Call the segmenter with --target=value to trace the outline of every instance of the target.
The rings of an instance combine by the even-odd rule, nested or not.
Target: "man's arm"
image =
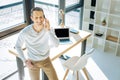
[[[57,47],[59,45],[59,41],[54,32],[52,32],[54,31],[50,29],[50,25],[49,20],[48,21],[45,17],[45,29],[49,32],[49,36],[50,42],[51,44]]]
[[[51,29],[49,32],[50,36],[49,34],[50,43],[56,47],[59,45],[59,40],[55,34]]]
[[[15,49],[16,49],[18,53],[18,57],[20,57],[24,63],[26,60],[26,59],[23,52],[22,48],[24,41],[23,35],[20,33],[20,35],[19,35],[15,45]]]

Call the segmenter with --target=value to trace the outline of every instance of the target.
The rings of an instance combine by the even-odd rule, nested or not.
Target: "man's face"
[[[40,26],[43,25],[44,19],[44,15],[42,11],[33,11],[33,13],[31,17],[32,20],[36,26]]]

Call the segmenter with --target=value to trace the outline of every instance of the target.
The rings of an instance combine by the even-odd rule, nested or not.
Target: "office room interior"
[[[61,44],[59,44],[59,46],[55,48],[51,48],[50,53],[51,59],[56,72],[59,79],[60,80],[120,80],[120,69],[119,71],[120,65],[120,22],[119,24],[120,16],[120,0],[0,0],[0,80],[30,80],[30,78],[29,73],[27,68],[20,58],[18,58],[18,54],[14,48],[18,37],[19,32],[28,25],[32,24],[32,22],[30,18],[30,12],[33,7],[41,7],[44,11],[45,17],[49,20],[50,24],[50,26],[55,32],[55,29],[69,29],[69,33],[71,41],[72,42]],[[67,69],[64,65],[65,62],[71,58],[75,56],[79,56],[79,59],[87,53],[90,49],[94,49],[94,51],[90,55],[83,69],[78,70],[78,74],[73,71],[70,69],[67,75],[65,75],[66,69]],[[48,80],[46,77],[45,73],[41,70],[41,72],[40,76],[41,80]],[[25,46],[23,46],[23,50],[25,53],[27,52]],[[81,64],[85,63],[84,59]],[[63,79],[64,75],[67,78]],[[86,70],[84,73],[84,69]],[[61,34],[64,33],[63,31]]]

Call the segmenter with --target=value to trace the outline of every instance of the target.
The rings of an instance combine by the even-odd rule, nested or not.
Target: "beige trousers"
[[[40,80],[40,69],[42,69],[46,74],[49,80],[58,80],[58,78],[54,68],[51,61],[49,57],[48,58],[42,61],[32,61],[32,62],[34,66],[34,68],[30,69],[29,68],[29,72],[31,80]]]

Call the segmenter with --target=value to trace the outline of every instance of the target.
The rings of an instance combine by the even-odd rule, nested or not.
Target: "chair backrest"
[[[79,60],[78,60],[74,66],[76,70],[80,70],[80,69],[84,68],[87,63],[88,58],[92,55],[90,54],[93,53],[94,49],[93,47],[92,49],[91,49],[83,55],[81,56]]]

